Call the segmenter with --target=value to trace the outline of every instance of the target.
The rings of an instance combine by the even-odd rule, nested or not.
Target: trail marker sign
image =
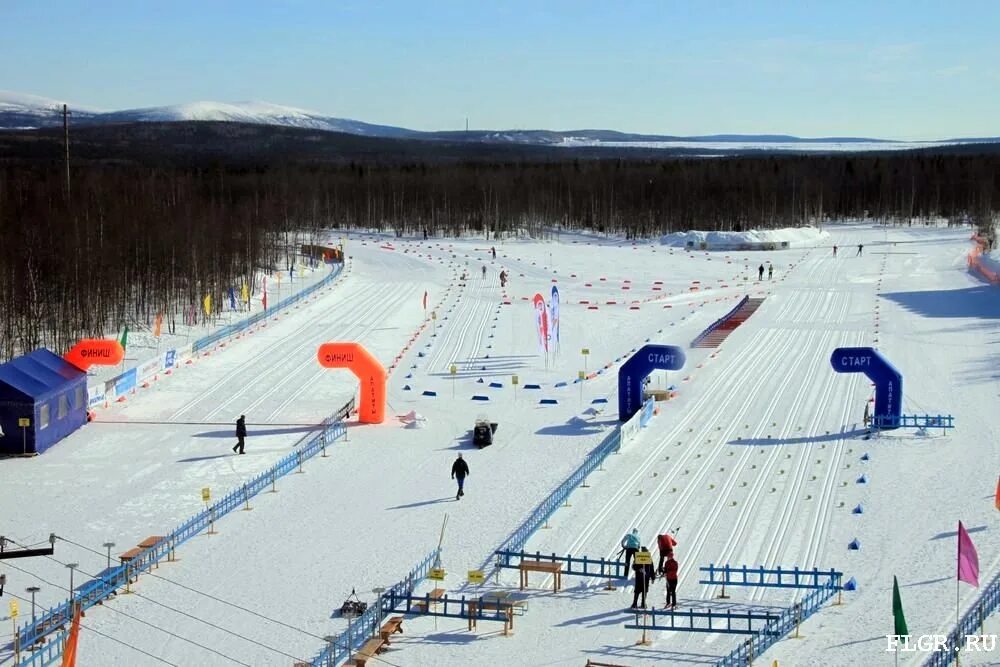
[[[210,487],[204,487],[201,491],[201,495],[203,502],[208,503],[210,500],[211,495],[210,494]]]
[[[469,583],[476,584],[483,584],[485,581],[485,576],[483,570],[468,570],[468,579]]]
[[[643,552],[641,551],[634,554],[634,560],[635,564],[640,565],[652,565],[652,554],[649,552]]]
[[[31,423],[31,422],[30,418],[19,418],[18,421],[18,426],[22,428],[26,428],[30,427]]]
[[[428,579],[438,581],[442,581],[446,578],[446,573],[445,569],[441,568],[432,568],[428,575]]]

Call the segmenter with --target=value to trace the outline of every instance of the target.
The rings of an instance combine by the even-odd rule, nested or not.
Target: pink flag
[[[978,578],[979,571],[978,556],[973,543],[968,533],[960,520],[958,528],[958,572],[957,577],[959,581],[964,581],[976,587],[979,585]]]

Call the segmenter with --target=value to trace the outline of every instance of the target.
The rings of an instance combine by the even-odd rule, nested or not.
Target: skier
[[[452,479],[457,479],[458,491],[456,495],[456,500],[459,500],[464,494],[464,478],[469,475],[469,468],[467,464],[464,460],[461,453],[459,453],[457,458],[453,464],[451,471]]]
[[[499,276],[502,289],[503,288],[505,288],[507,279],[507,274],[505,270],[501,270]]]
[[[672,609],[677,607],[676,591],[678,582],[678,571],[679,567],[678,562],[674,559],[672,551],[667,554],[668,558],[666,562],[664,573],[667,586],[667,592],[665,608],[668,607]]]
[[[773,265],[769,263],[768,268],[768,279],[771,280],[773,276]]]
[[[662,574],[666,560],[669,554],[671,554],[674,547],[678,544],[675,538],[669,533],[665,533],[657,536],[657,543],[659,554],[659,563],[657,568],[657,572]]]
[[[765,269],[763,264],[760,264],[758,268],[758,279],[759,281],[763,279],[763,274]]]
[[[838,249],[836,245],[834,245],[833,248],[833,256],[836,257],[837,255],[837,249]]]
[[[486,278],[486,274],[487,270],[484,264],[482,267],[482,274],[484,281]]]
[[[864,407],[863,422],[866,429],[869,425],[871,418],[870,419],[869,403],[867,400]]]
[[[495,261],[496,257],[496,251],[494,246],[491,246],[491,251],[492,257]]]
[[[236,445],[232,448],[235,453],[244,454],[245,439],[247,435],[245,420],[245,415],[241,415],[236,422],[236,434],[238,441]]]
[[[634,527],[631,532],[625,535],[620,542],[622,549],[619,553],[619,557],[623,551],[625,555],[625,571],[628,571],[632,557],[639,549],[641,542],[638,529]]]
[[[641,607],[646,609],[646,596],[650,585],[655,578],[655,573],[651,564],[641,565],[635,562],[633,569],[635,573],[634,592],[633,600],[631,608],[636,609],[641,595]],[[639,551],[648,553],[647,549],[644,545]]]
[[[862,256],[863,244],[858,244],[857,256]]]

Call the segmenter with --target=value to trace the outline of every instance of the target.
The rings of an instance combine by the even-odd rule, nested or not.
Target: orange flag
[[[65,645],[63,654],[62,667],[75,667],[76,663],[77,649],[77,644],[79,635],[80,625],[81,605],[78,603],[74,605],[74,612],[70,632]]]
[[[161,313],[158,313],[155,318],[154,335],[156,337],[160,337],[161,333],[161,329],[162,321],[163,317]]]
[[[1000,510],[1000,479],[998,479],[998,481],[995,500],[995,505],[997,510]]]

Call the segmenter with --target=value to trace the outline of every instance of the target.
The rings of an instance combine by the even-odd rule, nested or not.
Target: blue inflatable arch
[[[902,375],[875,349],[868,347],[845,347],[835,349],[831,356],[831,363],[835,371],[841,373],[864,373],[875,385],[876,395],[873,416],[896,418],[880,428],[886,430],[897,428],[898,420],[902,413]]]
[[[643,399],[642,393],[643,381],[653,370],[677,370],[682,369],[686,360],[684,350],[676,346],[648,344],[642,347],[622,365],[618,375],[619,399],[619,421],[626,421],[641,409]]]

